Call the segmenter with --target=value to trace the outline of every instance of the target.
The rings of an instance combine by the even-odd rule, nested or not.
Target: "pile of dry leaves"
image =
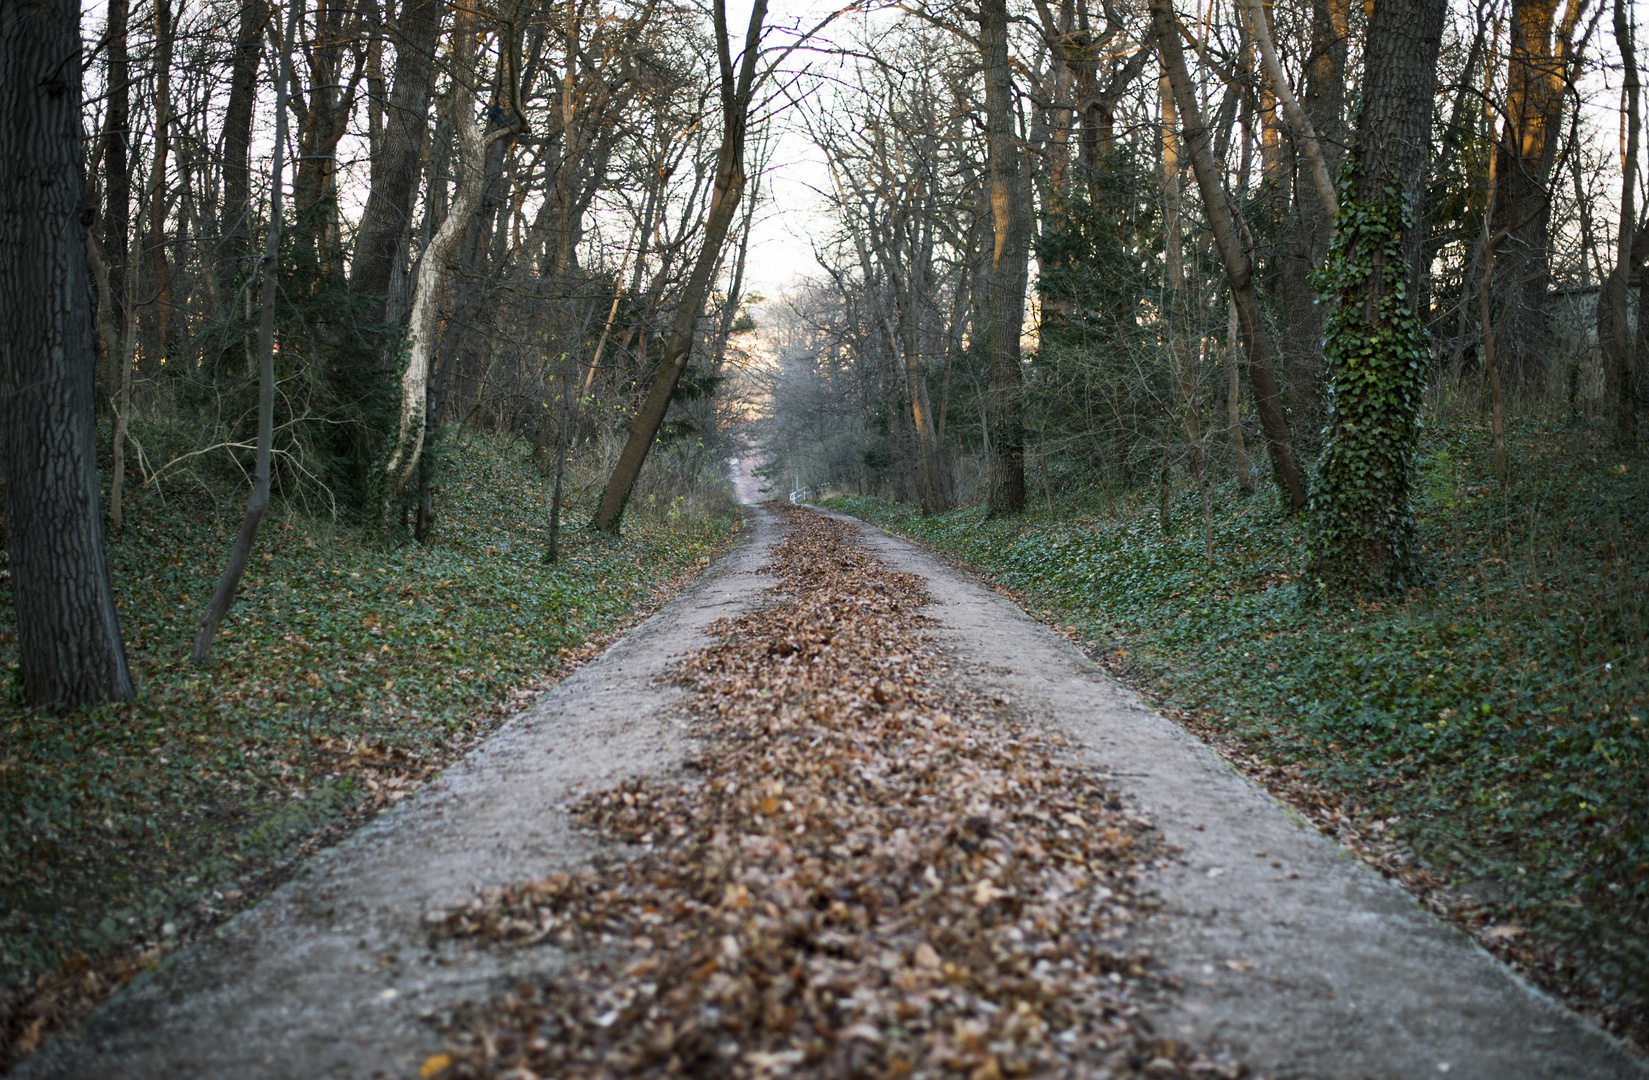
[[[588,826],[633,846],[635,857],[603,871],[559,876],[493,893],[436,920],[433,933],[506,945],[554,944],[570,953],[562,973],[477,1009],[423,1072],[447,1077],[856,1076],[1239,1076],[1241,1067],[1210,1061],[1153,1034],[1143,1011],[1162,985],[1120,941],[1143,904],[1136,882],[1160,853],[1142,821],[1130,813],[1048,733],[990,716],[946,688],[944,660],[921,634],[922,579],[886,570],[853,541],[852,527],[785,506],[791,531],[774,552],[784,602],[716,626],[719,643],[682,661],[702,750],[683,781],[636,782],[582,799],[573,809]]]

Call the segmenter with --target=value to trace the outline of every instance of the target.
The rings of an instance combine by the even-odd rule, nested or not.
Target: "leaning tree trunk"
[[[0,309],[0,443],[4,454],[5,524],[25,695],[31,705],[80,705],[134,697],[116,612],[104,543],[95,450],[95,344],[90,300],[80,164],[81,50],[78,3],[73,0],[9,0],[0,6]]]
[[[1015,134],[1006,0],[981,0],[979,40],[985,85],[990,194],[994,239],[989,275],[987,327],[984,336],[990,359],[988,410],[992,453],[990,457],[987,517],[1023,512],[1025,499],[1021,349],[1028,271],[1029,241],[1021,148]]]
[[[1292,511],[1305,505],[1305,489],[1293,451],[1274,366],[1272,347],[1264,326],[1251,259],[1242,235],[1243,229],[1227,195],[1209,143],[1209,129],[1204,122],[1179,38],[1179,23],[1169,0],[1150,0],[1153,30],[1184,130],[1183,138],[1237,311],[1248,371],[1276,480]]]
[[[767,0],[755,0],[750,16],[741,66],[735,81],[726,23],[725,0],[714,0],[714,17],[721,73],[722,135],[710,207],[700,252],[678,302],[671,333],[652,384],[633,422],[631,433],[609,479],[593,523],[597,528],[617,536],[633,485],[662,424],[679,380],[684,372],[694,339],[694,332],[745,184],[744,145]]]
[[[1375,6],[1366,44],[1362,105],[1350,169],[1352,180],[1328,266],[1340,306],[1328,321],[1326,355],[1329,377],[1327,440],[1314,477],[1309,522],[1311,552],[1309,574],[1319,586],[1338,591],[1383,590],[1405,586],[1415,578],[1414,524],[1410,505],[1419,410],[1429,359],[1424,340],[1424,317],[1411,300],[1418,289],[1423,236],[1421,225],[1435,75],[1447,0],[1383,0]]]
[[[237,592],[270,495],[274,389],[274,312],[277,288],[279,246],[282,223],[282,192],[288,92],[292,81],[291,59],[297,23],[302,16],[305,0],[291,0],[286,22],[275,100],[275,126],[271,173],[269,223],[261,267],[262,276],[258,352],[260,363],[260,387],[255,467],[252,492],[227,565],[217,587],[200,618],[189,658],[192,664],[206,664],[217,631]]]

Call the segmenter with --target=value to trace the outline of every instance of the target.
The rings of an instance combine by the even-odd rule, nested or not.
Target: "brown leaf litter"
[[[471,1010],[422,1075],[453,1078],[670,1076],[761,1077],[1237,1077],[1244,1068],[1155,1036],[1147,1014],[1168,987],[1126,943],[1130,924],[1151,906],[1140,881],[1167,853],[1137,818],[1051,733],[995,715],[951,688],[946,662],[924,633],[922,578],[887,570],[854,541],[853,527],[780,504],[792,530],[773,552],[782,602],[714,626],[720,642],[683,660],[677,674],[694,692],[687,706],[702,749],[683,778],[633,781],[580,799],[572,808],[581,822],[634,855],[614,865],[507,888],[431,918],[433,936],[508,948],[547,943],[567,951],[564,969]]]

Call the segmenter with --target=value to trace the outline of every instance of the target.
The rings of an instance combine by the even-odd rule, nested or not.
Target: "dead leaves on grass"
[[[432,1076],[963,1076],[978,1080],[1017,1076],[1240,1075],[1153,1037],[1142,1011],[1156,983],[1121,940],[1142,903],[1135,881],[1158,853],[1144,823],[1124,809],[1090,772],[1065,760],[1065,747],[1044,732],[981,713],[946,688],[944,660],[921,633],[922,579],[886,570],[853,542],[851,527],[783,507],[793,531],[774,550],[785,602],[717,625],[720,642],[681,663],[702,748],[687,778],[667,783],[636,781],[584,798],[572,808],[585,825],[634,846],[635,857],[599,873],[563,874],[497,892],[430,919],[435,936],[563,947],[572,954],[563,972],[475,1010]]]

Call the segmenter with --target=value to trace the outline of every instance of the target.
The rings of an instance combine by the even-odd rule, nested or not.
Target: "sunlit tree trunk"
[[[1513,0],[1503,128],[1496,152],[1496,212],[1490,231],[1508,230],[1497,272],[1496,298],[1503,335],[1503,368],[1521,385],[1537,387],[1544,377],[1552,339],[1546,308],[1551,276],[1549,235],[1551,227],[1549,187],[1562,136],[1566,58],[1586,0],[1569,0],[1555,27],[1558,0]]]
[[[432,363],[438,338],[441,293],[446,271],[474,223],[473,216],[483,197],[488,148],[517,130],[514,123],[483,135],[475,116],[475,73],[472,68],[475,45],[475,13],[461,8],[452,31],[454,73],[448,109],[459,141],[453,164],[463,174],[446,215],[423,252],[415,276],[405,345],[406,361],[400,377],[397,428],[384,466],[380,526],[390,530],[407,483],[417,472],[426,436],[426,414]]]

